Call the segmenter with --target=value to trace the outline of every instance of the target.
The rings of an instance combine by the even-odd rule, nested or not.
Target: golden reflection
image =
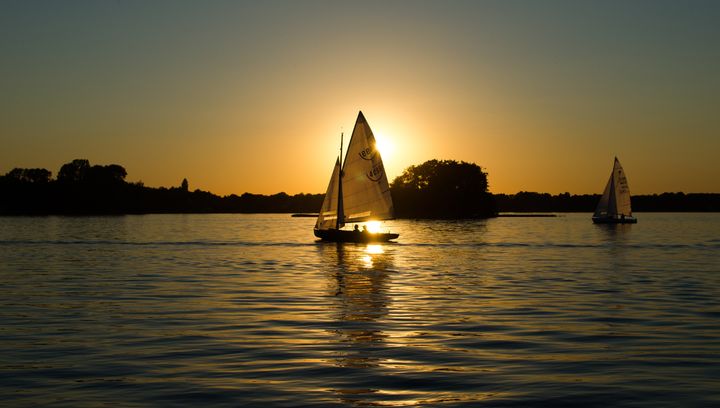
[[[333,390],[341,395],[342,403],[353,406],[371,406],[394,407],[428,406],[443,405],[449,402],[458,403],[476,403],[480,401],[491,401],[514,396],[513,392],[507,392],[499,391],[467,393],[460,395],[456,393],[445,393],[434,391],[423,391],[415,390],[411,391],[401,390],[350,389],[345,389],[341,390]]]
[[[372,268],[372,257],[369,255],[365,255],[361,257],[361,261],[362,261],[364,267],[368,268]]]
[[[333,328],[329,332],[335,341],[339,343],[338,352],[328,361],[337,367],[357,369],[378,367],[383,364],[386,357],[380,356],[387,347],[385,343],[388,337],[382,321],[388,314],[390,299],[389,293],[390,281],[389,272],[392,268],[392,258],[384,249],[382,245],[344,244],[324,245],[319,246],[323,259],[323,264],[328,266],[328,293],[335,300],[332,304]],[[334,390],[345,403],[352,402],[360,395],[376,393],[380,390],[373,390],[354,388]]]
[[[363,266],[368,269],[373,268],[373,259],[384,253],[383,246],[378,244],[368,244],[364,250],[365,254],[361,256],[360,260],[361,260]]]

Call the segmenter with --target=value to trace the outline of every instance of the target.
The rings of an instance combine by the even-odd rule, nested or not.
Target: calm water
[[[395,245],[319,244],[312,235],[313,219],[274,215],[162,215],[77,218],[70,217],[0,218],[0,394],[3,406],[485,406],[719,406],[720,394],[720,214],[639,214],[639,224],[618,227],[592,225],[589,214],[569,214],[554,218],[501,218],[467,223],[396,221],[385,224],[402,235]]]

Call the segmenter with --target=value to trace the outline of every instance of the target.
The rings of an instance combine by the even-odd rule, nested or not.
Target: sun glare
[[[374,233],[380,232],[381,221],[368,221],[366,224],[367,228],[369,232]]]
[[[382,135],[375,135],[375,142],[376,148],[380,153],[384,161],[389,158],[393,156],[394,150],[394,146],[390,140]]]

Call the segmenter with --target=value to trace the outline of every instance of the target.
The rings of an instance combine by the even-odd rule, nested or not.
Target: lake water
[[[703,407],[720,406],[720,214],[638,214],[638,225],[593,226],[589,214],[561,214],[555,218],[502,218],[470,222],[390,221],[384,226],[402,234],[396,243],[378,245],[318,243],[312,235],[313,219],[274,215],[159,215],[104,217],[0,217],[0,394],[3,406],[415,406],[554,406]]]

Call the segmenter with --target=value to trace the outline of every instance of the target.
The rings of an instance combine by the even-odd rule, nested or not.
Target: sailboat
[[[362,112],[360,110],[353,130],[344,161],[342,161],[342,149],[343,143],[341,134],[340,155],[336,161],[321,209],[314,228],[314,235],[322,240],[338,242],[383,242],[398,238],[398,233],[385,233],[342,229],[345,224],[377,220],[393,219],[393,205],[387,178],[380,153],[377,149],[374,136]]]
[[[632,215],[630,195],[627,179],[624,171],[617,157],[615,157],[613,169],[602,196],[597,206],[592,219],[594,223],[607,224],[612,224],[637,223],[637,219]]]

